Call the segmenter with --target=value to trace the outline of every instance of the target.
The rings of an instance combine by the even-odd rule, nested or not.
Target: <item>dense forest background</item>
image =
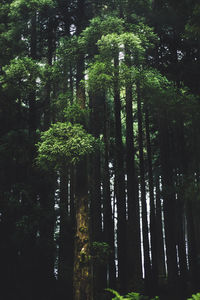
[[[184,300],[193,293],[200,291],[200,75],[200,4],[194,0],[1,0],[0,7],[0,225],[0,293],[3,300],[103,300],[113,297],[104,288],[112,288],[124,295],[133,291],[152,297],[157,295],[166,300]]]

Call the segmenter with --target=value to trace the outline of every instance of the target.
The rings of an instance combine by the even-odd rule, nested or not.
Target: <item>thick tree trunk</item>
[[[74,266],[73,280],[74,294],[74,300],[92,300],[92,288],[91,281],[92,283],[91,272],[91,266],[90,245],[89,222],[88,192],[87,185],[88,187],[87,178],[87,170],[86,161],[84,160],[78,164],[76,172],[76,189],[75,204],[76,220],[75,243]]]
[[[78,165],[76,169],[76,173],[75,177],[76,179],[75,190],[75,220],[76,224],[74,246],[74,265],[73,282],[74,300],[93,300],[92,286],[91,265],[90,245],[91,247],[90,236],[89,207],[88,190],[88,185],[87,172],[88,168],[86,159],[84,158]],[[81,108],[85,108],[85,89],[81,83],[81,80],[84,79],[85,62],[83,54],[80,54],[77,62],[76,71],[76,95],[77,101]],[[76,32],[78,36],[84,28],[85,22],[84,18],[85,8],[85,1],[79,0],[77,4],[77,13],[76,17],[79,18],[79,22],[77,24]]]

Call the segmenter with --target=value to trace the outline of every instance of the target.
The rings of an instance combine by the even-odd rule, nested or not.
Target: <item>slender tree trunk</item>
[[[51,96],[51,81],[48,77],[46,85],[46,93],[44,109],[44,130],[46,130],[49,128],[51,120],[50,104]],[[54,26],[53,22],[53,18],[50,16],[49,15],[47,28],[48,32],[48,41],[47,39],[48,45],[48,50],[47,55],[48,65],[51,66],[52,66],[53,51],[53,26]]]
[[[185,220],[185,216],[184,189],[184,181],[187,174],[187,156],[186,154],[185,141],[183,119],[182,113],[181,111],[178,117],[176,125],[174,129],[174,138],[173,143],[176,148],[176,151],[173,151],[176,161],[173,162],[173,166],[177,164],[177,168],[175,171],[176,181],[179,192],[177,194],[176,204],[177,220],[177,240],[179,263],[179,289],[180,299],[183,299],[187,294],[188,270],[187,265],[186,242]]]
[[[91,208],[90,213],[91,217],[91,224],[92,242],[103,242],[102,221],[102,207],[101,184],[101,155],[99,150],[97,149],[94,154],[91,155],[90,173],[91,173],[90,179],[91,193]],[[103,103],[104,99],[104,94],[99,92],[94,94],[92,92],[90,95],[90,107],[91,111],[90,130],[96,138],[99,138],[101,126],[100,117],[101,107]],[[93,261],[93,289],[94,299],[100,299],[105,288],[106,284],[106,264],[103,264],[98,258]]]
[[[127,277],[129,281],[127,284],[129,290],[137,290],[141,287],[142,272],[141,251],[140,247],[141,243],[140,236],[140,219],[139,206],[138,187],[138,183],[136,177],[136,173],[134,157],[135,153],[134,145],[133,128],[133,111],[132,107],[133,103],[132,87],[132,83],[127,83],[126,86],[126,162],[127,184],[127,190],[128,212],[127,235],[127,253],[128,257],[127,259],[128,263],[127,268]],[[127,49],[126,54],[126,61],[127,67],[131,65],[129,52]]]
[[[102,202],[101,197],[101,160],[100,153],[98,150],[93,154],[91,156],[92,163],[91,166],[91,208],[92,240],[95,241],[102,241],[102,227],[101,206]],[[93,135],[97,138],[99,138],[100,132],[100,118],[99,113],[100,109],[100,105],[102,101],[102,95],[94,94],[96,95],[90,95],[91,101],[91,119],[90,130]]]
[[[163,213],[161,202],[160,182],[160,176],[159,174],[156,178],[156,225],[157,245],[157,252],[156,250],[157,256],[158,276],[158,283],[163,283],[166,277],[165,257],[164,248],[164,243],[163,228],[163,224],[162,211]]]
[[[114,102],[115,124],[115,165],[116,187],[117,209],[118,226],[117,231],[118,258],[118,269],[120,288],[122,293],[126,292],[127,278],[127,249],[126,240],[127,242],[126,233],[126,204],[125,187],[124,164],[124,157],[122,139],[121,118],[120,113],[121,115],[121,104],[120,99],[119,80],[119,76],[118,71],[119,65],[118,50],[114,58],[114,65],[115,69],[114,80]]]
[[[144,155],[143,150],[143,122],[142,118],[141,97],[141,93],[139,83],[137,83],[137,97],[138,119],[138,133],[139,153],[140,175],[140,185],[141,193],[142,215],[142,226],[143,242],[144,262],[145,284],[145,293],[149,295],[150,293],[151,295],[151,272],[150,253],[149,244],[148,231],[147,210],[146,196],[145,177]]]
[[[65,280],[66,270],[66,255],[69,255],[66,251],[66,231],[67,227],[68,211],[68,171],[66,167],[63,167],[61,172],[60,173],[60,189],[59,198],[60,204],[59,202],[60,216],[60,220],[59,241],[58,262],[58,279],[59,281],[63,281]]]
[[[45,294],[49,293],[49,298],[53,297],[52,289],[54,285],[54,275],[55,253],[54,237],[55,215],[54,209],[55,201],[55,190],[56,180],[57,176],[52,172],[46,172],[45,174],[41,174],[42,179],[40,195],[40,202],[41,210],[43,217],[40,223],[39,229],[40,235],[40,239],[42,246],[40,250],[40,255],[41,259],[40,264],[43,269],[40,275],[42,276],[41,281],[42,285],[41,289],[45,298]],[[44,113],[44,120],[43,129],[48,130],[50,126],[51,120],[50,104],[51,98],[51,81],[48,77],[45,88]],[[49,15],[47,26],[47,57],[48,65],[51,66],[52,65],[53,53],[53,17]],[[48,290],[48,284],[51,288]]]
[[[76,94],[77,100],[79,104],[82,108],[85,108],[85,102],[86,98],[85,93],[85,87],[79,83],[81,82],[80,81],[84,79],[85,63],[84,54],[80,53],[78,59],[77,57],[76,71],[77,69],[76,78]],[[85,0],[78,0],[77,7],[76,19],[77,18],[76,34],[79,35],[85,27],[86,25],[87,19],[85,15]]]
[[[187,267],[186,248],[184,221],[183,203],[180,203],[184,200],[178,197],[177,202],[176,210],[177,212],[177,244],[178,248],[179,266],[179,287],[180,293],[179,291],[180,296],[180,300],[184,298],[187,294],[187,277],[188,272]]]
[[[116,275],[115,258],[114,235],[114,223],[111,202],[110,177],[109,164],[109,119],[107,106],[106,99],[104,99],[104,127],[103,131],[104,135],[104,168],[103,166],[104,171],[103,182],[104,200],[103,204],[104,208],[104,232],[105,242],[107,242],[110,247],[110,251],[108,263],[108,287],[115,289],[116,287]]]
[[[150,202],[150,224],[151,242],[151,246],[152,266],[152,291],[153,295],[156,295],[157,288],[158,282],[158,278],[157,251],[157,242],[156,221],[156,212],[154,198],[154,188],[153,177],[152,156],[151,143],[150,139],[149,118],[149,111],[147,107],[145,109],[145,118],[146,138],[147,150],[148,170],[149,194]]]
[[[162,184],[163,200],[164,220],[165,228],[166,253],[167,257],[167,269],[169,288],[169,290],[172,294],[174,290],[177,283],[178,272],[177,259],[176,239],[175,234],[176,236],[175,227],[175,206],[174,208],[175,203],[174,192],[173,177],[173,173],[171,169],[171,163],[170,156],[171,154],[169,146],[169,139],[168,124],[166,114],[167,113],[162,111],[162,116],[160,120],[159,132],[160,136],[160,147],[161,169],[162,175],[161,180]]]
[[[74,252],[73,245],[73,228],[72,219],[70,215],[71,211],[70,203],[69,198],[69,172],[68,168],[64,167],[63,168],[60,174],[60,223],[59,240],[58,263],[58,273],[59,289],[62,297],[70,297],[72,300],[73,294],[72,284],[73,272],[73,250]]]
[[[54,285],[54,270],[55,256],[54,233],[55,218],[54,209],[54,205],[55,183],[55,174],[50,172],[46,173],[46,172],[40,175],[46,177],[45,180],[42,181],[40,193],[40,200],[41,216],[39,224],[39,245],[40,243],[39,259],[40,263],[38,276],[40,279],[39,285],[40,285],[41,296],[45,298],[47,294],[49,299],[52,299],[54,290],[53,291]]]
[[[196,243],[195,234],[194,218],[193,207],[191,201],[190,200],[187,202],[186,211],[187,220],[188,240],[188,244],[189,270],[190,278],[192,285],[192,290],[193,292],[197,292],[199,288],[199,275],[197,255],[197,247]]]
[[[33,91],[32,91],[29,97],[29,135],[35,140],[34,136],[33,136],[36,129],[36,105],[35,100],[36,94],[35,90]],[[36,22],[37,22],[36,18],[36,14],[35,12],[31,19],[31,32],[30,51],[30,57],[35,60],[37,56],[37,51],[36,53],[37,47],[37,37]]]
[[[36,119],[36,85],[34,81],[31,81],[34,87],[29,94],[28,130],[29,132],[29,160],[27,164],[27,179],[26,183],[29,187],[27,194],[26,201],[22,201],[23,206],[22,211],[22,216],[28,219],[29,228],[24,239],[24,242],[21,247],[21,263],[20,267],[22,268],[22,280],[24,283],[24,290],[23,295],[29,293],[29,299],[33,299],[38,290],[33,287],[37,285],[38,280],[36,274],[40,268],[38,265],[37,258],[36,235],[38,230],[37,226],[30,226],[30,222],[34,207],[36,206],[37,193],[36,190],[36,172],[33,167],[33,163],[36,155],[36,150],[35,146],[36,140],[36,130],[37,126]],[[31,18],[30,23],[30,54],[29,54],[32,59],[36,59],[37,39],[36,22],[37,24],[36,13],[34,13]]]

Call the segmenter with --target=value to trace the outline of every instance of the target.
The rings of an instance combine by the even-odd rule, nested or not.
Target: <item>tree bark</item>
[[[140,176],[140,188],[141,194],[142,216],[142,224],[143,244],[144,262],[145,284],[145,293],[149,295],[151,295],[151,274],[150,252],[149,245],[148,229],[147,212],[146,193],[145,180],[145,167],[144,163],[143,142],[143,119],[142,115],[141,98],[141,93],[139,83],[137,83],[137,98],[138,120],[138,132],[139,154]]]
[[[127,232],[126,216],[126,204],[125,187],[124,164],[124,154],[122,140],[121,117],[121,106],[119,84],[119,75],[118,71],[119,65],[118,49],[114,56],[114,66],[115,70],[114,79],[114,103],[115,125],[115,166],[116,188],[117,210],[117,217],[118,221],[117,234],[118,258],[118,272],[120,287],[122,293],[126,292],[127,278],[127,248],[126,244],[127,240],[126,236]]]
[[[91,280],[92,282],[91,273],[91,266],[90,245],[89,222],[88,192],[87,187],[87,172],[86,161],[84,160],[78,164],[76,172],[76,190],[75,203],[76,221],[75,242],[74,265],[73,281],[74,293],[74,300],[93,300],[92,291]]]
[[[126,162],[127,184],[127,193],[128,211],[127,234],[127,259],[128,263],[127,268],[127,274],[128,282],[127,284],[128,290],[137,290],[141,287],[142,271],[141,251],[140,244],[141,246],[140,231],[140,219],[139,206],[138,183],[136,177],[135,158],[134,160],[135,152],[134,144],[133,127],[133,107],[132,109],[133,102],[132,83],[127,82],[126,85]],[[127,66],[131,66],[130,55],[129,51],[127,49],[125,59]]]
[[[157,251],[157,243],[156,222],[156,212],[154,198],[154,187],[153,176],[152,157],[151,142],[150,138],[149,117],[149,111],[147,105],[148,105],[146,102],[145,113],[145,119],[146,139],[147,151],[148,171],[148,180],[149,188],[150,208],[150,226],[151,246],[152,266],[152,294],[155,295],[157,290],[158,284],[158,278]]]
[[[165,234],[166,248],[167,262],[167,269],[169,289],[172,293],[177,283],[178,274],[177,257],[176,241],[175,222],[175,206],[174,208],[175,203],[174,192],[173,177],[173,173],[171,167],[171,163],[170,156],[171,154],[169,144],[169,139],[168,124],[167,119],[166,112],[162,111],[160,119],[159,131],[160,139],[160,151],[161,167],[162,177],[161,177],[163,197],[163,208],[164,214]]]
[[[115,257],[114,234],[114,223],[112,210],[111,199],[110,181],[109,158],[109,113],[107,107],[106,99],[104,99],[104,127],[103,131],[104,135],[104,162],[103,166],[104,171],[103,182],[103,187],[104,199],[103,204],[104,210],[103,208],[104,216],[104,234],[105,242],[107,242],[110,247],[110,252],[108,262],[108,287],[113,288],[111,289],[116,289],[116,276]]]

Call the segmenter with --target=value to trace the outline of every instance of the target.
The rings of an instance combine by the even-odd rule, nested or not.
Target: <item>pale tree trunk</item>
[[[151,294],[152,287],[151,282],[151,273],[150,252],[149,245],[148,230],[147,211],[146,194],[145,173],[144,155],[143,146],[143,123],[142,110],[141,95],[140,86],[138,82],[137,85],[137,97],[138,119],[138,134],[139,150],[139,154],[140,176],[140,183],[141,195],[142,217],[142,230],[143,240],[144,262],[145,284],[145,293],[147,294]]]

